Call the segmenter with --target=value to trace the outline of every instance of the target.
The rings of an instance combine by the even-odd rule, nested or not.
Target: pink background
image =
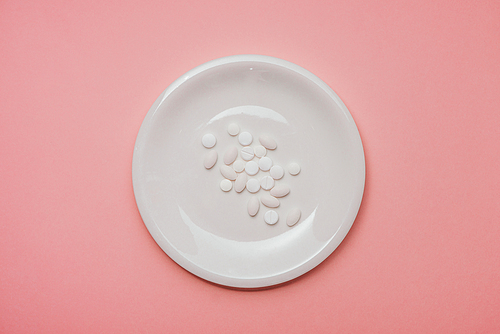
[[[500,331],[500,109],[500,3],[496,1],[394,1],[364,0],[307,2],[303,1],[25,1],[1,0],[0,5],[0,256],[0,333],[195,332],[313,333],[318,332],[365,333],[491,333]],[[316,269],[289,284],[273,289],[249,292],[227,289],[206,282],[184,271],[161,251],[146,229],[137,210],[131,185],[131,164],[134,141],[142,121],[153,101],[172,81],[191,68],[217,57],[247,53],[270,55],[292,61],[318,75],[334,89],[349,108],[359,128],[365,148],[367,168],[366,191],[358,218],[342,245]]]

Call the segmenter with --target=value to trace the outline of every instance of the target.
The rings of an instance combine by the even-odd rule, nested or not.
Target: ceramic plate
[[[365,176],[364,153],[358,130],[347,108],[330,87],[310,72],[290,62],[266,56],[242,55],[216,59],[191,70],[172,83],[157,99],[145,117],[137,138],[133,159],[133,186],[138,207],[145,224],[155,240],[168,256],[188,271],[206,280],[222,285],[241,288],[256,288],[276,285],[298,277],[315,267],[331,254],[347,234],[355,219],[362,199]],[[260,200],[270,192],[262,189],[253,194],[246,190],[238,193],[233,189],[227,192],[221,190],[220,183],[224,178],[220,172],[225,152],[236,146],[239,152],[243,146],[227,130],[230,124],[237,124],[241,132],[249,132],[253,137],[252,147],[260,145],[258,137],[265,135],[277,142],[277,148],[266,153],[273,163],[284,168],[286,174],[274,184],[289,186],[290,194],[279,199],[279,207],[271,209],[261,204],[257,216],[251,217],[247,211],[247,204],[253,196]],[[218,153],[217,165],[210,169],[204,168],[204,159],[211,150]],[[302,213],[299,222],[291,227],[286,224],[288,213],[297,208]],[[213,134],[218,141],[213,148],[207,149],[201,144],[204,134]],[[274,210],[280,219],[271,226],[264,221],[265,212]],[[301,169],[299,175],[293,176],[287,171],[291,163],[297,163]],[[259,180],[270,173],[261,171],[256,175],[247,177]]]

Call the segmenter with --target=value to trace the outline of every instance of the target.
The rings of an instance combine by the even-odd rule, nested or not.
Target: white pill
[[[266,148],[260,145],[258,145],[254,147],[254,154],[259,158],[264,157],[266,154],[267,153]]]
[[[242,160],[236,160],[233,164],[233,168],[236,172],[240,173],[241,172],[245,169],[246,162]]]
[[[254,156],[254,150],[253,148],[249,146],[246,146],[241,149],[241,153],[240,153],[242,158],[247,161],[252,160]]]
[[[279,207],[280,203],[278,199],[270,195],[264,194],[266,195],[261,196],[261,203],[267,207],[272,208],[274,208]]]
[[[231,190],[232,188],[232,182],[230,180],[226,179],[225,179],[220,182],[220,188],[225,192],[227,192]]]
[[[262,189],[267,190],[269,190],[273,188],[275,183],[273,178],[269,176],[266,176],[261,179],[261,185]]]
[[[236,172],[230,167],[225,165],[224,165],[220,167],[220,171],[223,177],[225,177],[225,178],[233,181],[236,180],[237,176]]]
[[[216,164],[218,157],[217,152],[214,150],[212,150],[205,156],[204,165],[206,169],[210,169]]]
[[[281,166],[277,165],[274,165],[270,170],[270,174],[273,179],[277,180],[281,179],[284,175],[284,170]]]
[[[250,161],[246,163],[245,167],[245,171],[247,174],[252,176],[258,173],[259,169],[259,165],[254,161]]]
[[[202,138],[202,142],[203,146],[207,148],[211,148],[215,146],[216,142],[216,137],[212,134],[205,134]]]
[[[254,193],[258,192],[260,188],[260,184],[258,180],[253,178],[251,179],[249,179],[246,184],[246,188],[250,193]]]
[[[245,189],[247,181],[247,175],[244,173],[240,173],[236,179],[234,186],[236,192],[238,193],[242,192]]]
[[[301,169],[300,170],[300,166],[296,163],[292,163],[288,165],[288,170],[291,175],[295,175],[294,176],[299,174]]]
[[[286,222],[288,226],[292,226],[296,224],[299,220],[301,216],[301,212],[299,209],[295,208],[288,213],[287,220]]]
[[[263,171],[269,171],[271,168],[273,164],[272,160],[268,157],[261,157],[263,158],[259,159],[259,168]]]
[[[272,150],[276,149],[277,145],[275,141],[271,138],[269,136],[263,135],[259,137],[259,140],[262,145],[263,146],[267,149]]]
[[[264,216],[264,220],[267,224],[272,225],[276,224],[278,222],[279,218],[279,216],[277,212],[273,210],[269,210],[271,211],[267,211]]]
[[[228,133],[232,136],[236,136],[239,132],[240,130],[238,125],[234,123],[233,123],[229,125],[227,131],[228,129]]]
[[[254,217],[258,212],[260,207],[260,203],[257,197],[253,196],[255,197],[250,198],[249,203],[248,201],[247,209],[250,216]]]
[[[224,157],[224,163],[227,165],[229,165],[233,163],[237,157],[238,153],[238,150],[236,146],[233,146],[225,152]]]
[[[243,132],[239,134],[238,139],[240,144],[244,146],[247,146],[251,144],[253,140],[253,139],[252,135],[248,132]]]
[[[284,197],[289,194],[290,190],[290,188],[286,185],[276,185],[271,189],[270,194],[275,197],[282,198],[280,197]]]

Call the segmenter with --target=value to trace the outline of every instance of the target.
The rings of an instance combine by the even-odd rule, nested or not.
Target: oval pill
[[[299,174],[301,169],[300,170],[300,166],[296,163],[292,163],[288,165],[288,170],[290,174],[294,176]]]
[[[266,176],[261,179],[261,185],[262,189],[267,190],[269,190],[273,188],[275,183],[273,178],[269,176]]]
[[[243,132],[239,134],[238,139],[239,143],[244,146],[247,146],[251,144],[253,140],[253,136],[248,132]]]
[[[246,184],[246,188],[250,193],[254,193],[258,192],[260,188],[260,184],[258,180],[253,178],[251,179],[249,179]]]
[[[246,163],[245,167],[245,171],[248,175],[252,176],[257,174],[259,170],[259,165],[254,161],[250,161]]]
[[[286,185],[276,185],[271,189],[270,194],[271,195],[275,197],[280,198],[285,196],[289,194],[290,190],[290,188]]]
[[[235,181],[234,188],[237,193],[239,193],[243,191],[245,189],[247,181],[247,175],[244,173],[240,173],[242,174],[239,174]]]
[[[202,138],[202,145],[207,148],[211,148],[215,146],[216,142],[216,137],[212,134],[205,134]]]
[[[258,198],[254,196],[255,197],[251,197],[248,203],[247,208],[249,215],[253,217],[258,213],[260,206],[260,204]]]
[[[291,210],[288,215],[287,218],[286,222],[288,226],[292,226],[296,224],[299,220],[301,216],[301,212],[299,209],[295,208]]]
[[[233,146],[225,152],[224,157],[224,163],[227,165],[229,165],[233,163],[237,157],[238,153],[238,150],[236,146]]]
[[[232,136],[236,136],[239,132],[239,130],[240,130],[238,125],[234,123],[230,124],[229,123],[228,130],[227,128],[229,134]]]
[[[258,145],[254,147],[254,154],[259,158],[260,158],[266,155],[267,152],[265,147],[261,146],[262,145]]]
[[[284,175],[284,170],[281,166],[277,165],[274,165],[270,170],[270,174],[273,179],[277,180],[281,179]]]
[[[263,158],[259,159],[259,168],[263,171],[269,171],[271,168],[273,164],[271,159],[268,157],[261,157]]]
[[[240,173],[241,172],[245,169],[246,162],[242,160],[236,160],[233,164],[233,168],[236,172]]]
[[[207,169],[211,169],[216,163],[218,158],[217,152],[215,150],[211,150],[205,157],[204,163],[204,167]]]
[[[224,165],[220,167],[220,171],[223,177],[232,181],[236,180],[237,176],[236,172],[231,167]]]
[[[273,210],[270,210],[266,212],[264,216],[264,220],[267,224],[272,225],[276,224],[278,222],[279,218],[279,216],[277,212]]]
[[[270,137],[266,135],[263,135],[259,137],[259,140],[262,145],[263,146],[267,149],[272,150],[276,149],[277,145],[275,140]]]
[[[278,199],[270,195],[266,195],[268,194],[261,196],[261,203],[267,207],[271,208],[275,208],[279,207],[280,203]]]
[[[220,183],[220,188],[225,192],[227,192],[231,190],[232,188],[232,183],[231,181],[227,179],[223,179]]]
[[[241,149],[241,156],[244,160],[248,161],[253,159],[254,155],[254,150],[253,148],[249,146],[246,146]]]

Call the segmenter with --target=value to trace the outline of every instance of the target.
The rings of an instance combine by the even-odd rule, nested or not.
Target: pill
[[[240,173],[242,174],[239,174],[235,181],[234,187],[236,192],[239,193],[243,191],[245,189],[247,181],[247,175],[244,173]]]
[[[296,163],[292,163],[288,165],[288,170],[291,175],[295,175],[294,176],[299,174],[301,169],[300,170],[300,166]]]
[[[223,177],[225,177],[225,178],[233,181],[236,180],[237,176],[236,172],[231,167],[224,165],[220,167],[220,171]]]
[[[220,183],[220,188],[225,192],[227,192],[231,190],[232,188],[232,183],[231,181],[227,179],[223,179]]]
[[[270,174],[273,179],[278,180],[282,178],[284,174],[284,170],[281,166],[277,165],[274,165],[270,170]]]
[[[214,150],[212,150],[205,156],[204,165],[206,169],[210,169],[216,164],[218,157],[217,152]]]
[[[238,125],[234,123],[230,124],[229,123],[228,130],[227,128],[229,134],[232,136],[236,136],[238,134],[240,130]]]
[[[275,141],[271,138],[269,136],[263,135],[259,137],[259,140],[262,145],[263,146],[267,149],[272,150],[276,149],[277,145]]]
[[[299,220],[301,216],[301,212],[299,209],[295,208],[288,213],[288,214],[286,222],[288,226],[292,226],[296,224]]]
[[[260,158],[266,155],[267,152],[265,147],[261,146],[262,145],[258,145],[254,147],[254,154],[259,158]]]
[[[279,218],[279,216],[277,212],[273,210],[268,210],[264,215],[264,220],[267,224],[272,225],[276,224],[278,222]]]
[[[232,165],[234,170],[239,173],[243,171],[245,168],[246,162],[242,160],[236,160]]]
[[[239,134],[238,139],[238,140],[241,145],[246,146],[250,145],[252,143],[253,139],[252,135],[248,132],[243,132]]]
[[[258,180],[253,178],[251,179],[249,179],[246,184],[246,188],[250,193],[254,193],[258,192],[260,188],[260,184]]]
[[[229,165],[233,163],[237,157],[238,153],[238,150],[236,146],[233,146],[225,152],[224,157],[224,163],[227,165]]]
[[[253,148],[249,146],[246,146],[241,149],[241,156],[244,160],[248,161],[253,159],[254,155],[254,150]]]
[[[246,163],[245,167],[245,171],[247,174],[252,176],[258,173],[259,169],[259,165],[254,161],[250,161]]]
[[[266,195],[268,194],[261,196],[261,203],[267,207],[272,208],[274,208],[279,207],[280,203],[278,199],[270,195]]]
[[[259,168],[263,171],[269,171],[273,164],[271,159],[268,157],[261,157],[263,158],[259,159]]]
[[[205,134],[202,138],[202,142],[203,146],[207,148],[211,148],[215,146],[216,142],[216,137],[212,134]]]
[[[284,197],[289,194],[290,190],[290,188],[286,185],[276,185],[271,189],[270,194],[271,195],[278,198]]]
[[[269,190],[273,188],[275,183],[273,178],[269,176],[266,176],[261,179],[261,185],[262,189],[267,190]]]
[[[255,197],[251,197],[248,203],[247,208],[249,215],[253,217],[258,213],[260,206],[260,204],[258,198],[254,196]]]

